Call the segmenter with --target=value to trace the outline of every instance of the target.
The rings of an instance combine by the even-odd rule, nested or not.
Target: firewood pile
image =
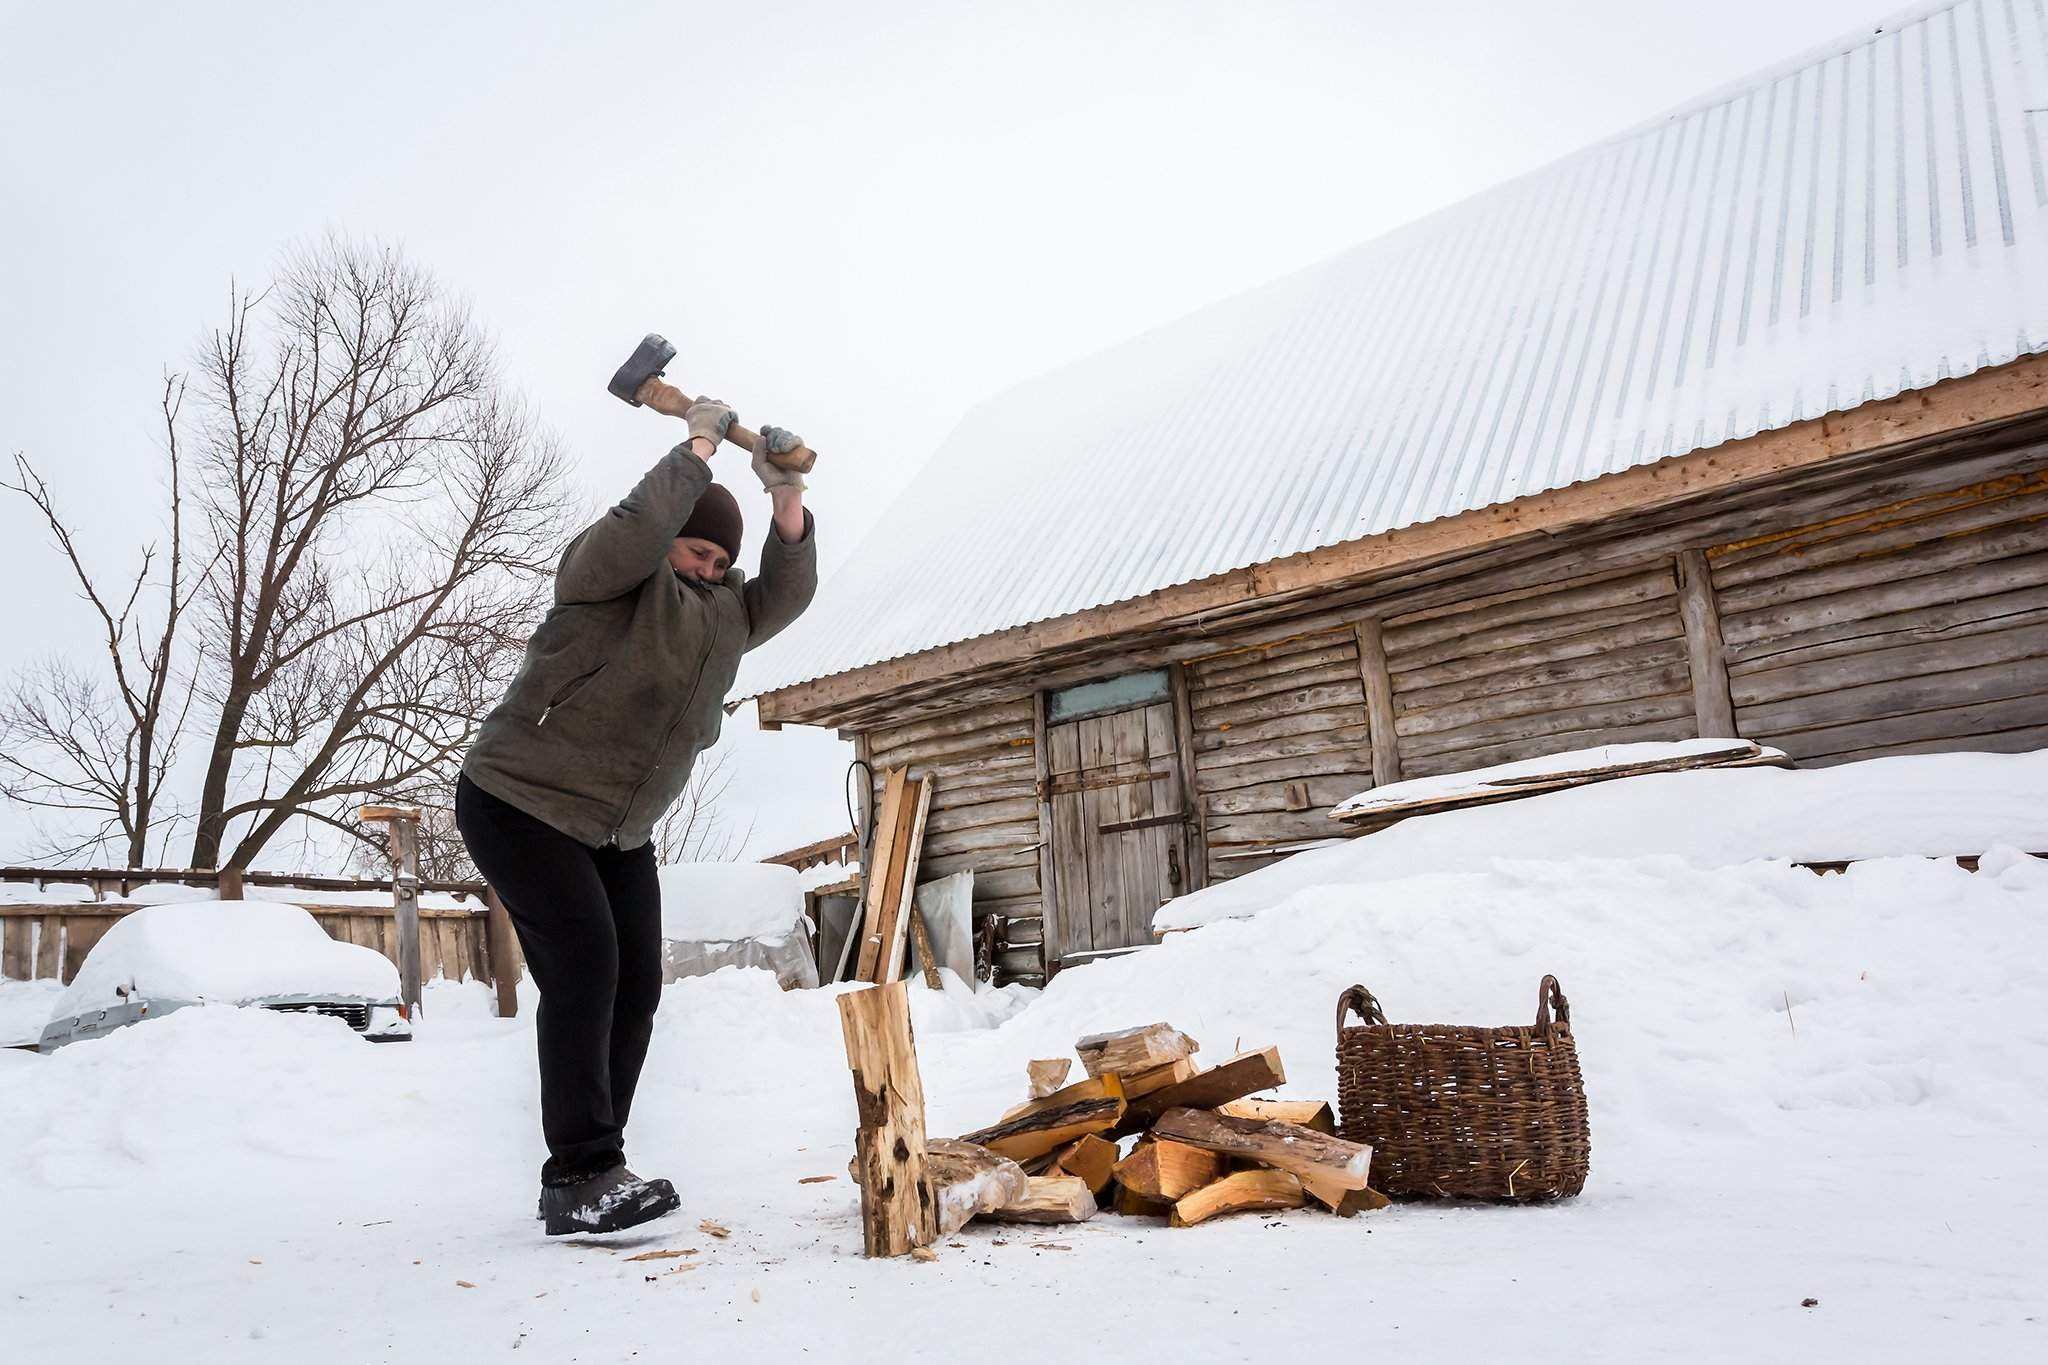
[[[1254,1098],[1285,1083],[1277,1048],[1246,1051],[1206,1070],[1197,1067],[1195,1040],[1165,1022],[1082,1038],[1074,1046],[1086,1078],[1067,1084],[1073,1058],[1032,1061],[1026,1069],[1030,1096],[989,1126],[963,1135],[961,1142],[1017,1164],[1025,1189],[980,1216],[999,1221],[1062,1223],[1085,1221],[1103,1208],[1125,1216],[1166,1218],[1172,1227],[1187,1227],[1233,1212],[1318,1207],[1346,1217],[1388,1203],[1367,1185],[1371,1148],[1338,1138],[1330,1103]]]

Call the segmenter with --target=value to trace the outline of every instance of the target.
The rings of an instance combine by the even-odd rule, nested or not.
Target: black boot
[[[643,1180],[621,1165],[582,1181],[565,1185],[543,1185],[540,1204],[547,1236],[614,1232],[645,1223],[677,1209],[681,1202],[671,1183],[665,1179]]]

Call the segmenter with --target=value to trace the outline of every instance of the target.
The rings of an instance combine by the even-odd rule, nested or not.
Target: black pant
[[[660,899],[652,844],[624,852],[614,847],[592,849],[474,785],[465,775],[458,782],[455,807],[458,827],[475,865],[503,900],[540,993],[537,1028],[543,1134],[550,1154],[542,1170],[543,1183],[567,1184],[607,1170],[623,1161],[623,1133],[651,1034],[661,987]]]

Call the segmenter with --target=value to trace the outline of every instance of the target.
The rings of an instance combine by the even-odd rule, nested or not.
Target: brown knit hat
[[[743,517],[736,499],[725,487],[714,482],[708,485],[699,497],[689,518],[676,533],[677,537],[688,537],[709,540],[725,549],[733,562],[739,559],[743,537]]]

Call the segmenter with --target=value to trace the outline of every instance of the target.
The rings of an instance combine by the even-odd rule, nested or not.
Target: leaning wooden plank
[[[1233,1212],[1299,1208],[1305,1202],[1301,1183],[1292,1175],[1282,1170],[1254,1169],[1236,1172],[1187,1195],[1174,1203],[1169,1225],[1178,1228],[1193,1226],[1210,1218]]]
[[[1261,1120],[1276,1120],[1298,1124],[1322,1133],[1335,1135],[1336,1125],[1331,1105],[1325,1101],[1305,1101],[1245,1098],[1216,1106],[1218,1112],[1234,1117]]]
[[[1226,1172],[1223,1158],[1212,1151],[1171,1140],[1149,1140],[1140,1142],[1132,1154],[1115,1165],[1114,1174],[1119,1184],[1142,1198],[1173,1201],[1215,1182]]]
[[[1030,1114],[1059,1109],[1081,1101],[1108,1098],[1123,1099],[1127,1098],[1121,1079],[1113,1074],[1082,1081],[1065,1087],[1041,1099],[1028,1100],[1012,1107],[1003,1114],[998,1122],[1007,1122]]]
[[[1148,1130],[1163,1113],[1178,1107],[1209,1108],[1285,1084],[1285,1076],[1276,1047],[1238,1055],[1215,1067],[1130,1103],[1116,1131],[1118,1135]]]
[[[1083,1179],[1088,1185],[1092,1193],[1101,1198],[1111,1182],[1118,1155],[1118,1145],[1091,1133],[1053,1153],[1053,1173],[1070,1175]]]
[[[1085,1221],[1097,1212],[1097,1202],[1085,1181],[1077,1176],[1031,1176],[1029,1189],[1024,1197],[986,1215],[992,1221],[1035,1223],[1075,1223]]]
[[[1197,1109],[1178,1108],[1163,1114],[1151,1130],[1156,1137],[1198,1146],[1223,1155],[1247,1159],[1349,1190],[1367,1186],[1372,1148],[1282,1121],[1245,1119]]]
[[[954,1139],[927,1139],[927,1178],[931,1185],[937,1220],[936,1236],[950,1236],[975,1216],[991,1214],[1028,1196],[1031,1182],[1017,1163],[977,1145]]]
[[[908,952],[910,922],[914,917],[914,897],[922,848],[935,779],[928,776],[917,784],[916,799],[908,841],[900,856],[902,871],[900,877],[892,875],[888,936],[884,941],[881,981],[891,982],[901,979]]]
[[[1020,1161],[1049,1152],[1090,1133],[1103,1133],[1115,1127],[1125,1112],[1123,1099],[1107,1097],[1080,1101],[1054,1110],[1036,1112],[962,1136],[966,1140]]]
[[[889,769],[884,775],[884,792],[875,817],[873,845],[869,853],[869,865],[863,867],[865,891],[861,908],[861,943],[853,980],[872,980],[881,956],[881,911],[886,890],[887,872],[894,859],[898,825],[903,813],[907,768]]]
[[[1056,1092],[1064,1085],[1073,1063],[1073,1058],[1053,1058],[1027,1062],[1028,1098],[1034,1100],[1042,1099]]]
[[[864,1252],[869,1256],[897,1256],[937,1238],[937,1216],[927,1172],[924,1106],[905,987],[901,984],[853,991],[837,998],[859,1116],[855,1145],[860,1174]]]
[[[1090,1078],[1109,1072],[1127,1075],[1169,1064],[1194,1054],[1200,1045],[1167,1023],[1162,1022],[1136,1028],[1087,1036],[1077,1041],[1075,1048]]]

